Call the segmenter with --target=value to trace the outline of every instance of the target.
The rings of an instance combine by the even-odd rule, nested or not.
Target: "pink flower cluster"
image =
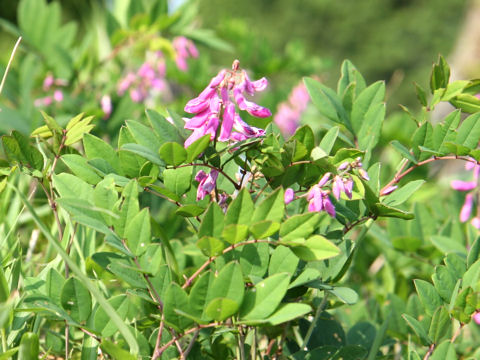
[[[475,194],[478,183],[480,171],[480,166],[472,161],[465,164],[465,170],[473,170],[473,180],[471,181],[453,180],[451,183],[451,187],[457,191],[461,191],[468,192],[465,198],[465,201],[460,212],[460,221],[464,222],[468,221],[471,216],[472,211],[473,207]],[[480,210],[478,209],[475,217],[471,219],[471,224],[478,229],[480,229]]]
[[[151,58],[144,62],[136,72],[130,72],[118,83],[117,92],[121,97],[128,89],[132,101],[137,102],[142,102],[149,96],[152,90],[160,92],[165,89],[166,85],[165,78],[164,80],[166,69],[165,60],[161,52],[156,52]]]
[[[218,176],[218,171],[212,169],[210,173],[206,174],[202,169],[195,175],[195,180],[199,182],[197,193],[197,201],[203,199],[206,195],[211,193],[215,189],[216,183]]]
[[[188,65],[186,60],[190,57],[197,58],[199,54],[197,49],[192,41],[182,36],[174,37],[172,44],[175,50],[175,61],[177,66],[179,70],[184,71],[184,72],[188,70]]]
[[[274,121],[280,129],[284,136],[290,136],[294,134],[299,125],[301,116],[305,110],[310,99],[306,88],[303,82],[294,87],[287,101],[279,104],[277,112],[274,118]]]
[[[369,180],[368,174],[362,167],[361,159],[358,158],[351,162],[346,161],[337,167],[338,173],[336,176],[329,172],[325,173],[318,183],[312,186],[306,194],[300,197],[306,197],[308,204],[308,210],[311,212],[318,212],[325,211],[332,217],[336,216],[335,208],[329,196],[333,195],[336,200],[340,200],[342,193],[349,199],[352,199],[354,182],[350,172],[355,169],[360,177],[361,177],[365,180]],[[286,205],[295,199],[295,195],[293,189],[289,188],[285,190],[284,200]]]
[[[43,82],[43,90],[46,92],[50,92],[51,94],[47,96],[40,98],[35,99],[34,103],[35,107],[48,106],[55,102],[58,103],[63,101],[64,97],[63,92],[59,87],[64,87],[68,84],[65,80],[61,79],[55,79],[53,75],[50,74],[46,76]]]
[[[244,70],[239,70],[239,61],[235,60],[231,70],[222,70],[211,80],[209,84],[198,96],[187,103],[184,110],[188,113],[195,114],[193,118],[186,120],[185,128],[194,131],[185,142],[185,148],[196,140],[208,133],[213,141],[214,137],[220,142],[233,141],[241,141],[251,137],[256,137],[264,135],[264,130],[249,125],[242,120],[236,109],[244,110],[255,117],[264,118],[271,116],[270,110],[246,99],[245,93],[253,97],[255,92],[265,90],[268,81],[264,78],[252,82]],[[220,126],[220,133],[217,133]]]

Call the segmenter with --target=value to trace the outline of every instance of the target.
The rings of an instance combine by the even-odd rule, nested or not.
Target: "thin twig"
[[[304,350],[308,350],[307,347],[308,342],[316,326],[316,324],[320,315],[323,311],[327,304],[328,294],[324,289],[324,296],[322,300],[322,301],[318,307],[313,320],[309,327],[306,335],[304,339],[303,338],[303,343],[301,349]]]
[[[424,360],[428,360],[432,354],[435,348],[435,344],[433,344],[435,343],[431,344],[428,350],[428,351],[423,359]]]
[[[241,186],[227,174],[221,169],[209,164],[205,163],[188,163],[190,164],[185,164],[174,167],[175,169],[178,168],[193,166],[203,166],[217,171],[230,181],[234,186],[236,190],[240,190]]]
[[[415,169],[426,164],[439,160],[461,160],[478,164],[477,161],[469,157],[463,156],[452,155],[448,156],[437,157],[435,156],[426,160],[419,162],[415,164],[403,172],[405,165],[401,167],[392,180],[382,188],[380,192],[381,197],[385,191],[391,186],[396,184],[405,176],[411,172]]]
[[[13,49],[9,60],[3,76],[2,80],[0,84],[0,95],[2,91],[6,80],[6,78],[8,73],[15,54],[18,47],[22,39],[22,37],[19,37]]]
[[[182,359],[186,359],[188,355],[192,349],[198,336],[201,329],[197,329],[194,334],[189,344],[185,350],[183,354],[183,355]]]
[[[189,287],[193,282],[198,275],[209,265],[219,256],[212,256],[214,257],[209,257],[209,259],[205,261],[195,273],[187,279],[185,283],[183,284],[182,289],[185,289]],[[279,243],[277,242],[272,240],[264,239],[260,239],[258,240],[250,240],[234,244],[226,248],[222,251],[222,255],[235,249],[241,246],[257,243],[263,242],[270,243]]]
[[[200,325],[194,328],[187,330],[185,333],[178,335],[174,338],[169,341],[155,352],[152,358],[152,360],[158,359],[166,349],[172,345],[175,342],[187,335],[195,332],[199,329],[201,329],[218,326],[222,324],[220,322],[216,322],[214,323],[204,325]]]

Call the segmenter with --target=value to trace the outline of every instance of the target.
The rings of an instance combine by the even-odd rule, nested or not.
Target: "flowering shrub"
[[[417,84],[417,96],[424,110],[418,115],[407,113],[415,125],[405,144],[396,139],[383,146],[382,126],[386,120],[385,85],[381,80],[369,85],[350,61],[343,62],[336,91],[309,77],[302,80],[315,109],[315,122],[325,126],[316,133],[307,121],[290,135],[275,125],[259,126],[261,121],[272,121],[272,114],[257,92],[268,91],[266,78],[253,81],[237,59],[230,70],[219,70],[198,96],[181,104],[189,118],[172,111],[147,109],[145,118],[122,119],[123,125],[111,133],[95,133],[94,116],[82,113],[74,116],[52,116],[53,108],[44,107],[42,123],[28,134],[15,130],[1,138],[4,155],[0,168],[0,256],[0,319],[1,357],[31,358],[61,356],[66,358],[159,359],[188,358],[227,359],[359,359],[392,358],[435,359],[478,358],[480,298],[480,243],[475,219],[470,223],[478,174],[480,129],[478,80],[449,82],[450,69],[442,57],[433,67],[430,82],[431,97]],[[160,79],[168,84],[168,59],[156,51],[152,58],[96,99],[99,116],[110,121],[116,116],[110,93],[125,97],[118,104],[135,103],[132,91],[147,99]],[[433,162],[464,161],[474,172],[474,182],[452,181],[452,188],[469,193],[462,208],[463,198],[432,183],[427,184],[420,171]],[[190,40],[177,37],[175,61],[183,74],[185,58],[197,55]],[[439,123],[431,123],[427,114],[441,101],[448,101],[456,108]],[[57,78],[46,78],[50,91]]]

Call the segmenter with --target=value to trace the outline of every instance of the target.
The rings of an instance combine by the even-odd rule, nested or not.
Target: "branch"
[[[221,169],[209,164],[205,163],[188,163],[190,164],[185,164],[174,167],[173,168],[173,169],[191,166],[203,166],[217,171],[223,175],[228,180],[233,184],[236,190],[240,190],[241,189],[241,185],[240,185]]]
[[[263,242],[270,243],[278,243],[278,241],[269,240],[265,239],[261,239],[257,240],[250,240],[231,245],[223,250],[221,255],[217,256],[209,257],[209,259],[203,264],[200,267],[190,278],[188,278],[182,287],[182,289],[185,289],[191,285],[196,277],[210,264],[220,256],[233,250],[241,246],[257,243]]]
[[[382,188],[380,192],[380,196],[382,196],[384,191],[391,186],[396,184],[405,176],[411,172],[415,169],[426,164],[439,160],[461,160],[474,163],[479,165],[479,162],[469,157],[463,156],[452,155],[448,156],[437,157],[435,156],[429,159],[419,162],[415,164],[406,170],[402,171],[408,162],[405,163],[397,172],[392,180]]]

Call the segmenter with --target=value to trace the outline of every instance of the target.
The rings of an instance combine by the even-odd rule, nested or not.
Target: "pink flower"
[[[383,190],[380,194],[382,196],[388,195],[390,194],[398,188],[398,186],[394,185],[392,186],[390,186]]]
[[[175,60],[177,66],[179,70],[184,71],[184,72],[188,70],[188,65],[186,61],[189,57],[197,58],[199,54],[197,49],[192,41],[182,36],[174,38],[172,44],[174,48],[176,53]]]
[[[236,111],[236,104],[240,110],[244,110],[257,117],[265,117],[270,116],[270,111],[265,108],[245,99],[243,93],[247,88],[254,92],[257,89],[264,89],[267,81],[262,79],[258,82],[251,82],[248,77],[245,71],[238,71],[238,61],[235,61],[232,71],[222,70],[212,79],[207,87],[195,98],[188,101],[184,109],[187,113],[196,114],[193,118],[186,120],[185,128],[194,131],[184,144],[186,148],[197,139],[210,133],[212,141],[218,133],[218,141],[224,142],[232,140],[235,141],[241,141],[251,137],[256,137],[264,135],[264,130],[256,128],[244,122]],[[220,133],[217,132],[219,124],[221,126]]]
[[[471,214],[473,203],[473,194],[467,194],[465,200],[464,204],[462,207],[460,214],[460,221],[462,222],[466,222],[469,218]]]
[[[300,82],[292,91],[287,101],[280,104],[279,105],[277,112],[274,118],[274,121],[280,129],[284,136],[292,136],[299,125],[301,116],[308,104],[309,100],[309,96],[304,84]]]
[[[288,204],[293,201],[295,195],[293,189],[289,188],[288,187],[285,191],[284,196],[284,200],[285,204]]]
[[[309,204],[308,209],[311,212],[315,212],[326,211],[331,217],[335,217],[335,209],[328,196],[328,193],[320,189],[317,183],[309,191],[307,195],[307,200],[309,200]]]
[[[47,91],[47,89],[48,91],[53,84],[54,84],[54,80],[55,80],[53,76],[48,74],[44,80],[43,85],[43,90]]]
[[[212,192],[215,188],[218,175],[218,170],[213,170],[207,175],[202,169],[195,175],[195,180],[199,182],[197,193],[197,201],[202,199],[208,194]]]
[[[473,315],[472,318],[475,322],[476,324],[480,325],[480,311],[476,311]]]
[[[101,102],[101,106],[103,113],[104,111],[104,117],[102,118],[106,119],[109,118],[112,112],[112,106],[111,97],[108,95],[103,95],[100,102]]]
[[[477,216],[475,217],[471,220],[471,224],[476,228],[480,230],[480,218],[477,213]]]
[[[59,102],[63,101],[63,92],[60,90],[55,90],[53,95],[53,99],[57,102]]]
[[[477,185],[477,183],[476,181],[472,181],[468,182],[459,180],[454,180],[452,181],[451,182],[451,187],[456,190],[459,191],[469,191],[475,189]]]

